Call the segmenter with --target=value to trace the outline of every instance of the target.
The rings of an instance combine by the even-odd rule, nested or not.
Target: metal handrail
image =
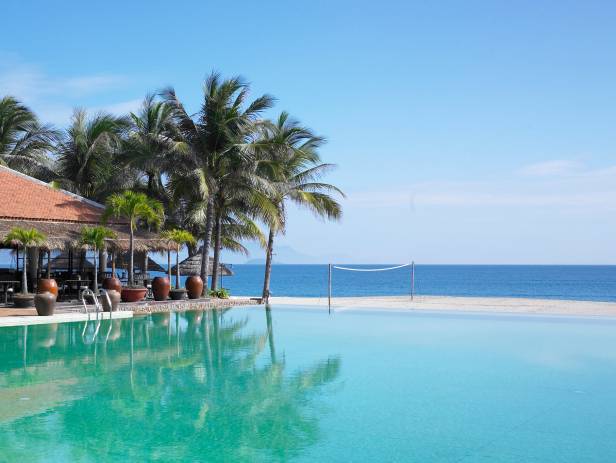
[[[101,304],[95,293],[91,289],[87,289],[81,292],[81,297],[85,312],[88,316],[82,331],[82,338],[85,344],[91,344],[96,340],[103,317],[103,312]],[[89,321],[91,321],[90,311],[86,302],[86,297],[91,297],[94,302],[96,314],[96,326],[91,339],[87,340],[85,335]],[[107,291],[103,289],[102,292],[106,298],[110,309],[110,327],[111,329],[112,311],[111,301]],[[107,335],[108,339],[110,329]],[[99,313],[101,314],[99,319]]]

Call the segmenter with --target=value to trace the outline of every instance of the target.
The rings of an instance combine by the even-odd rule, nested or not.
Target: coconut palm
[[[135,182],[135,176],[121,166],[117,158],[121,145],[123,135],[129,127],[129,122],[127,118],[113,116],[105,113],[97,113],[89,118],[85,110],[77,109],[74,113],[71,124],[64,134],[62,141],[59,146],[57,168],[59,177],[58,181],[59,185],[68,190],[90,199],[102,201],[111,193],[131,187]]]
[[[175,288],[180,289],[180,276],[179,257],[179,253],[184,245],[189,244],[194,244],[196,240],[190,232],[178,229],[165,230],[161,235],[168,243],[175,245],[176,257],[176,269]],[[171,278],[170,251],[168,248],[168,274],[170,280]]]
[[[23,263],[22,274],[21,293],[25,295],[28,293],[27,280],[27,263],[28,249],[33,246],[40,246],[46,239],[46,235],[34,228],[26,229],[18,227],[13,227],[5,237],[5,243],[23,248]]]
[[[194,116],[190,116],[171,87],[163,91],[163,98],[174,108],[176,121],[185,141],[190,148],[190,155],[185,165],[185,178],[198,179],[193,184],[204,204],[204,218],[201,276],[204,281],[204,294],[208,291],[207,278],[207,266],[213,230],[222,226],[222,212],[215,216],[217,203],[224,196],[223,179],[229,175],[238,175],[239,169],[245,167],[247,163],[240,163],[236,147],[245,141],[246,134],[252,131],[258,116],[273,105],[273,98],[265,94],[248,103],[249,86],[240,76],[222,80],[219,74],[214,72],[207,78],[203,88],[204,96],[199,110]],[[215,261],[218,256],[217,251],[220,247],[215,245]]]
[[[260,137],[249,147],[262,155],[258,165],[262,175],[268,178],[274,187],[269,199],[277,207],[279,219],[277,223],[271,222],[266,250],[266,262],[262,297],[267,301],[269,294],[274,237],[278,233],[284,233],[286,222],[286,210],[285,203],[289,201],[301,207],[307,208],[317,216],[331,220],[338,220],[342,213],[340,204],[332,197],[332,193],[344,197],[342,191],[333,185],[320,182],[320,178],[335,165],[322,163],[317,151],[324,142],[323,138],[314,135],[312,131],[299,125],[297,121],[289,117],[288,113],[282,112],[275,122],[262,125]]]
[[[112,217],[128,219],[130,236],[129,245],[129,252],[130,256],[129,265],[129,286],[134,286],[134,233],[140,221],[144,222],[150,226],[158,227],[164,221],[164,210],[162,204],[158,201],[147,196],[147,195],[128,190],[121,193],[112,194],[106,201],[106,208],[103,214],[102,218],[105,223]]]
[[[145,97],[141,109],[137,114],[130,113],[131,128],[128,136],[123,145],[121,159],[124,164],[135,168],[141,175],[145,176],[145,191],[148,196],[167,202],[167,195],[162,175],[172,173],[177,158],[187,151],[187,145],[182,140],[174,119],[174,108],[166,102],[156,101],[154,95],[150,94]]]
[[[50,158],[48,154],[57,140],[58,134],[51,126],[41,124],[35,114],[27,107],[11,96],[6,96],[0,99],[0,164],[44,180],[50,180],[53,176]]]
[[[112,230],[102,226],[93,226],[95,227],[84,226],[81,230],[80,244],[94,250],[94,290],[97,295],[98,293],[98,264],[97,262],[98,252],[105,247],[105,239],[111,238],[115,238],[116,234]]]

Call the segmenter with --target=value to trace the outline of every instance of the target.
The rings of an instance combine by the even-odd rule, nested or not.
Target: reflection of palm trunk
[[[274,237],[274,232],[273,228],[270,228],[266,254],[265,272],[264,281],[263,291],[262,296],[263,300],[267,303],[269,299],[270,289],[270,281],[272,260]]]
[[[271,308],[267,304],[265,310],[266,314],[266,318],[268,338],[270,354],[271,361],[272,365],[276,363],[276,356],[274,339],[272,319],[271,314]]]
[[[202,296],[206,296],[208,293],[208,276],[209,254],[213,225],[213,197],[208,200],[206,215],[205,233],[203,240],[201,267],[200,275],[204,283]]]

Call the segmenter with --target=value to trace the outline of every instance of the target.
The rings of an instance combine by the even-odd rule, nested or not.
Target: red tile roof
[[[0,219],[23,219],[60,222],[91,223],[99,223],[104,207],[99,204],[65,191],[54,188],[43,182],[5,167],[0,166]]]

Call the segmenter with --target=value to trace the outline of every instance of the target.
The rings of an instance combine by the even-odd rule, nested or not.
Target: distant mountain
[[[290,246],[280,245],[282,246],[275,246],[273,260],[273,264],[320,264],[327,263],[329,258],[321,256],[315,256],[303,253]],[[238,264],[265,265],[265,251],[256,244],[248,244],[248,248],[250,255],[248,259],[241,255],[228,253],[224,253],[222,259],[223,263]],[[345,262],[349,261],[348,256],[344,255],[338,256],[330,256],[332,262]]]

